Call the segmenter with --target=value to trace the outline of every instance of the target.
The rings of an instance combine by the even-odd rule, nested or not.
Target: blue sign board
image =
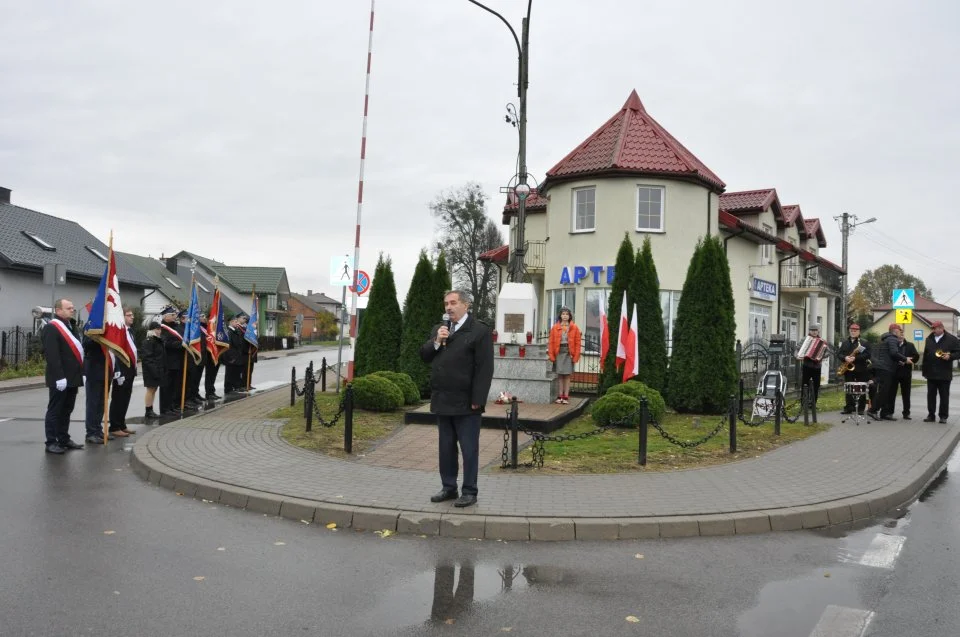
[[[915,341],[923,341],[924,339],[923,335],[923,331],[920,329],[915,329],[914,332],[913,337]]]
[[[915,289],[894,289],[892,295],[892,307],[898,309],[912,309],[915,305]]]
[[[751,277],[751,281],[750,292],[752,297],[770,301],[775,301],[777,297],[777,284],[773,282],[768,281],[753,277]]]
[[[598,265],[584,266],[579,265],[573,266],[571,275],[571,268],[564,266],[561,271],[559,283],[562,285],[578,285],[584,281],[591,282],[596,285],[604,284],[601,279],[605,279],[606,285],[612,285],[615,274],[615,266],[611,265],[607,267]]]

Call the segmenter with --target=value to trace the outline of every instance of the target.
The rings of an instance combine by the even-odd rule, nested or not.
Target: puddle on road
[[[422,624],[443,624],[480,609],[482,603],[502,595],[514,594],[538,587],[549,587],[569,585],[577,582],[573,571],[552,566],[512,564],[501,565],[475,564],[469,560],[452,560],[438,563],[432,571],[423,572],[401,581],[384,594],[361,621],[364,630],[383,631]]]

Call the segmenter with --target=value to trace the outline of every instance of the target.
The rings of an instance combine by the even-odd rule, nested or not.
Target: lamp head
[[[530,193],[531,189],[529,185],[524,183],[520,183],[514,188],[514,192],[515,192],[518,198],[523,199],[527,198]]]

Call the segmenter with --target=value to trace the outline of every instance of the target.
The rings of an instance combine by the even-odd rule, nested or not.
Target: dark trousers
[[[86,437],[103,438],[104,394],[103,370],[86,375],[85,381],[86,394],[85,403],[85,417]]]
[[[70,440],[69,431],[69,420],[74,408],[78,391],[78,387],[68,387],[63,391],[59,391],[55,388],[49,388],[48,405],[44,421],[46,439],[45,444],[49,446],[55,443],[64,443]]]
[[[927,384],[927,400],[928,416],[934,417],[937,405],[937,396],[940,400],[938,417],[945,419],[949,414],[949,390],[952,379],[936,380],[928,379]]]
[[[241,389],[245,390],[252,386],[252,379],[254,368],[256,363],[250,359],[249,364],[249,375],[246,359],[240,367],[241,380],[240,385]]]
[[[902,406],[902,414],[909,417],[911,409],[911,398],[912,376],[897,374],[894,379],[888,401],[888,410],[891,414],[895,412],[895,403],[898,391],[898,389],[901,396]]]
[[[133,381],[133,377],[127,377],[122,385],[119,385],[114,381],[111,392],[109,411],[109,431],[117,431],[126,429],[125,419],[131,398]]]
[[[242,367],[239,365],[232,365],[228,364],[225,371],[224,392],[228,393],[235,390],[244,389],[242,386]]]
[[[895,372],[887,370],[877,370],[875,380],[877,387],[876,396],[872,403],[872,407],[871,411],[875,413],[878,411],[880,416],[891,416],[893,412],[891,396],[894,390],[895,380]]]
[[[856,395],[847,393],[845,397],[845,410],[851,413],[855,411],[861,414],[865,411],[867,400],[867,393]],[[868,382],[868,375],[864,373],[851,372],[844,375],[844,379],[845,383],[860,382]]]
[[[205,393],[208,398],[217,393],[216,392],[216,381],[220,366],[220,363],[214,363],[212,359],[208,356],[204,365],[204,377]]]
[[[160,406],[161,414],[175,408],[180,409],[180,398],[182,391],[182,369],[167,370],[167,376],[166,383],[160,387]]]
[[[801,368],[801,386],[806,385],[812,393],[810,399],[814,405],[818,399],[821,380],[821,369],[819,365],[816,367],[809,367],[804,364]]]
[[[200,400],[201,398],[199,390],[203,374],[204,368],[202,364],[203,363],[195,365],[191,364],[188,368],[187,391],[187,398]]]
[[[458,445],[463,457],[463,480],[461,492],[467,495],[478,495],[477,483],[479,456],[479,440],[481,420],[481,414],[470,414],[454,416],[437,416],[437,421],[439,436],[439,467],[443,490],[456,491],[459,468]]]

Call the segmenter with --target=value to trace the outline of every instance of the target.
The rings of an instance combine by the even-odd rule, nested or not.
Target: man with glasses
[[[70,438],[68,430],[71,415],[74,408],[79,387],[83,386],[83,349],[79,340],[72,331],[71,321],[75,312],[74,304],[69,299],[58,299],[54,305],[54,317],[41,331],[41,341],[46,362],[45,381],[49,392],[48,405],[45,417],[46,452],[59,455],[64,454],[67,450],[82,449],[83,445],[73,442]]]

